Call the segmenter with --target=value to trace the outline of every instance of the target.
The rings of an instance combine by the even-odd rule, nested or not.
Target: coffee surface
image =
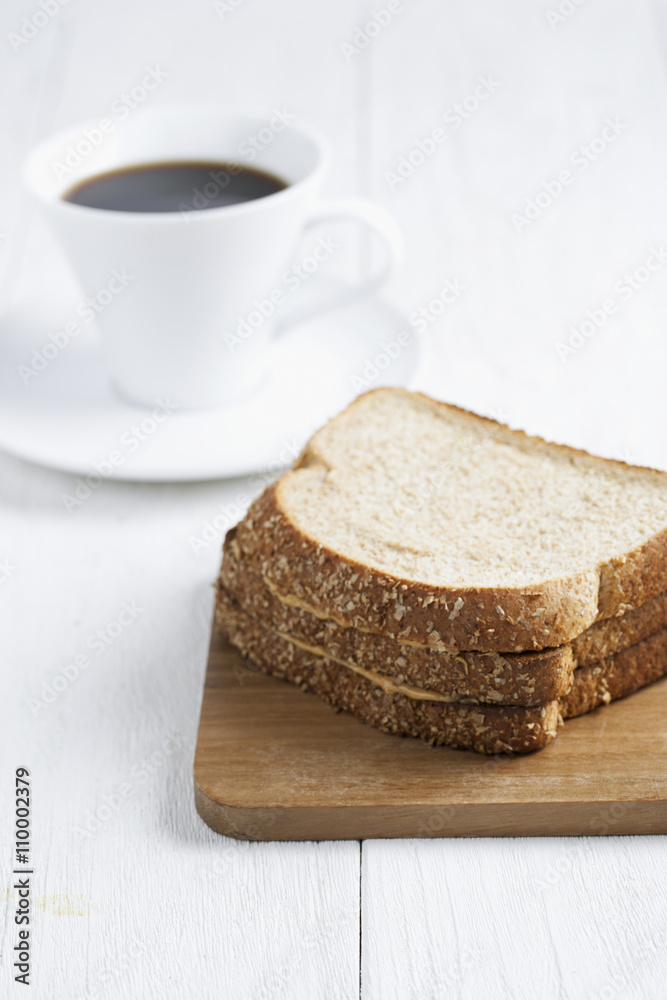
[[[77,205],[111,211],[156,213],[161,212],[198,211],[245,203],[279,192],[287,187],[287,183],[277,176],[249,166],[231,162],[197,162],[153,163],[119,169],[88,178],[65,193],[62,199]]]

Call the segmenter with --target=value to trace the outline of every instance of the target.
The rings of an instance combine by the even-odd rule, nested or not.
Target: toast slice
[[[382,675],[340,662],[283,633],[278,633],[247,613],[225,590],[221,589],[218,596],[218,625],[227,637],[258,669],[295,684],[305,691],[312,692],[336,708],[347,711],[384,732],[421,738],[432,745],[444,745],[486,753],[526,753],[546,746],[554,739],[562,719],[581,715],[615,699],[624,697],[667,674],[667,628],[599,664],[578,668],[574,671],[572,688],[569,694],[540,706],[465,705],[452,702],[435,693],[397,683]]]
[[[300,607],[298,600],[288,595],[282,597],[268,587],[263,579],[243,558],[235,537],[235,529],[231,529],[226,538],[218,589],[224,589],[236,599],[243,610],[276,631],[289,634],[311,648],[328,652],[340,662],[355,664],[399,681],[448,696],[451,701],[533,706],[561,697],[570,692],[574,667],[596,663],[638,642],[667,626],[667,594],[662,594],[622,617],[598,622],[569,644],[551,649],[515,654],[455,652],[343,626],[334,621],[314,615]]]
[[[518,653],[561,645],[582,634],[592,623],[640,606],[667,589],[667,473],[591,456],[584,452],[546,442],[474,414],[401,389],[377,389],[362,396],[312,437],[293,469],[256,499],[236,533],[244,557],[278,593],[292,595],[311,611],[350,626],[404,639],[440,643],[447,649]]]

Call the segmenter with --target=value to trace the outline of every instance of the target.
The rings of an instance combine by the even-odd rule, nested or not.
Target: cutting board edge
[[[262,841],[300,840],[304,841],[452,837],[516,837],[650,835],[667,834],[667,800],[643,800],[612,803],[606,802],[486,803],[452,807],[446,803],[440,805],[369,806],[245,807],[228,805],[209,796],[200,786],[195,775],[195,803],[198,814],[208,826],[220,834],[238,839]]]

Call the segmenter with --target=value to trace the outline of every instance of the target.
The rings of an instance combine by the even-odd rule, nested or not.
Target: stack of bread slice
[[[622,697],[667,674],[667,474],[551,444],[468,412],[401,389],[379,389],[364,395],[314,435],[291,471],[265,490],[226,539],[216,602],[216,624],[256,667],[293,683],[386,732],[420,737],[428,742],[490,753],[523,753],[543,747],[556,736],[560,722]]]

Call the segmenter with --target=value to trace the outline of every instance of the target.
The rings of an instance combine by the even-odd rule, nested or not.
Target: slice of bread
[[[627,696],[667,674],[667,628],[663,628],[657,632],[628,648],[599,662],[580,667],[574,671],[572,688],[569,693],[560,699],[560,708],[563,718],[568,719],[588,713],[599,706]]]
[[[596,663],[632,646],[661,630],[667,627],[667,592],[663,592],[639,607],[628,611],[621,616],[598,621],[570,643],[574,659],[574,666],[585,666]]]
[[[316,695],[336,708],[348,711],[359,719],[387,733],[418,737],[434,745],[445,745],[487,753],[525,753],[545,746],[555,737],[559,719],[558,701],[531,708],[509,706],[467,705],[411,698],[396,690],[384,689],[367,678],[330,659],[317,655],[274,632],[256,619],[246,614],[225,591],[220,595],[218,622],[224,634],[254,666]]]
[[[531,706],[541,704],[569,693],[574,667],[593,664],[635,644],[667,626],[667,593],[662,594],[622,617],[600,621],[570,643],[553,649],[515,654],[454,652],[340,625],[331,619],[319,617],[303,609],[291,595],[281,596],[269,588],[261,576],[244,560],[232,529],[227,535],[218,587],[232,595],[246,613],[259,618],[274,630],[289,634],[310,647],[328,651],[339,662],[351,663],[409,684],[446,695],[453,701]]]
[[[245,558],[281,593],[293,595],[314,611],[347,625],[424,642],[432,639],[450,649],[513,652],[562,645],[580,634],[594,622],[636,608],[667,589],[667,474],[591,456],[584,452],[549,443],[468,412],[401,389],[378,389],[362,396],[312,437],[294,468],[257,498],[236,533]]]
[[[575,669],[571,693],[540,706],[463,705],[446,701],[436,694],[392,683],[388,679],[357,667],[352,668],[309,648],[287,635],[278,633],[244,611],[223,588],[219,593],[217,621],[222,631],[249,661],[263,671],[312,692],[330,704],[387,733],[418,737],[433,745],[444,745],[486,753],[525,753],[544,747],[555,738],[560,720],[584,714],[603,704],[629,694],[667,674],[667,628],[601,663]]]
[[[464,652],[454,653],[398,640],[393,637],[341,626],[331,619],[322,619],[279,597],[266,587],[261,576],[235,555],[233,541],[228,538],[218,588],[216,616],[224,626],[225,595],[231,595],[244,611],[275,631],[288,634],[315,651],[327,652],[340,663],[351,664],[383,675],[394,680],[443,695],[453,702],[461,702],[536,706],[555,699],[570,690],[574,665],[571,649],[568,645],[552,650],[514,654]]]

